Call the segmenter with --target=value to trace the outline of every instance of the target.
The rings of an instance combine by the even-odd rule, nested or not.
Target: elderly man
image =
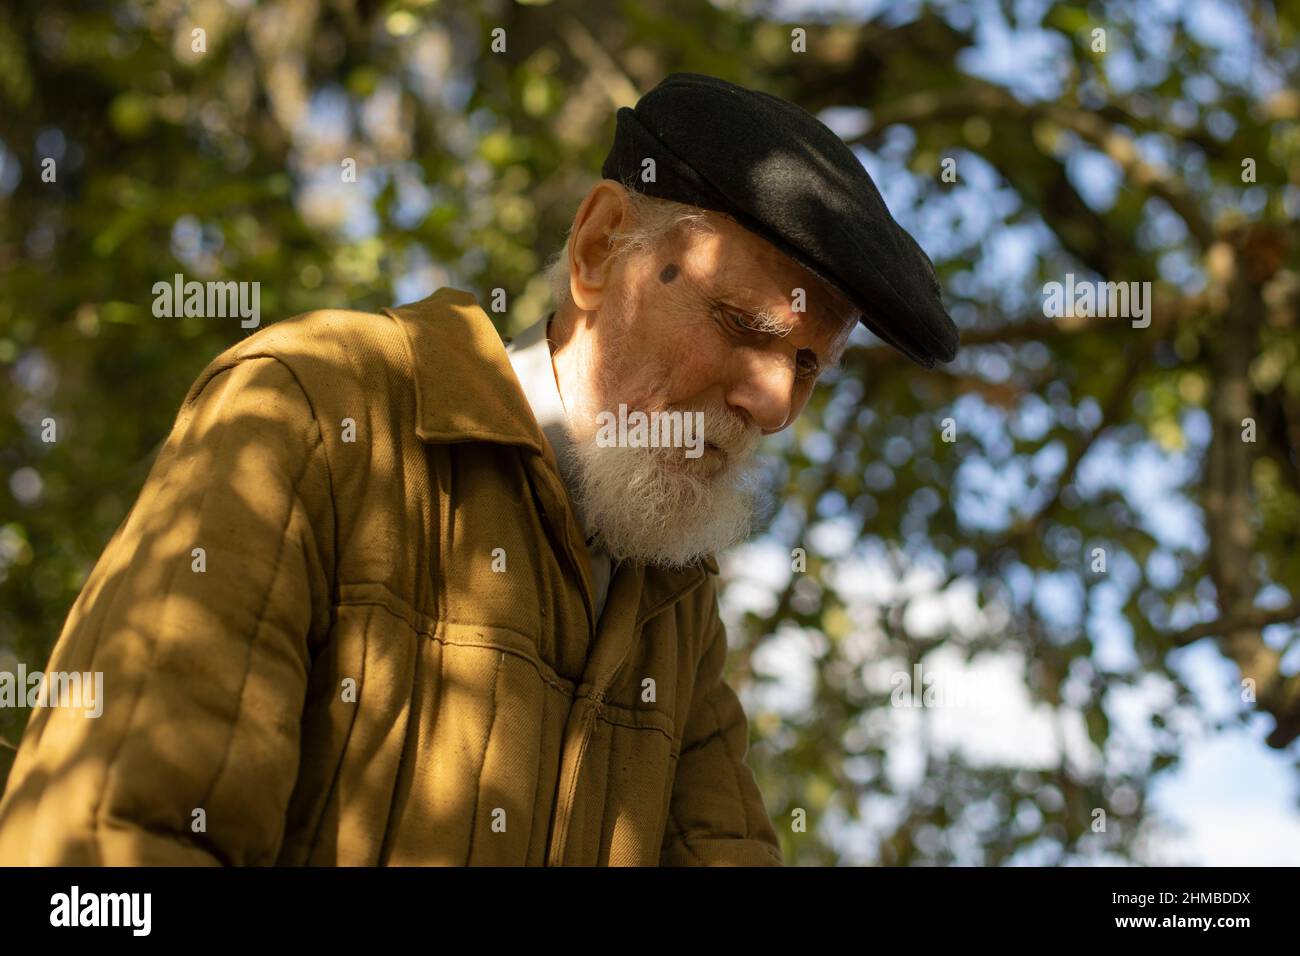
[[[758,437],[786,428],[803,409],[820,371],[837,364],[858,318],[920,364],[951,359],[957,343],[927,258],[895,222],[850,150],[812,116],[776,98],[697,74],[674,74],[619,116],[614,145],[555,265],[557,309],[506,346],[471,294],[448,288],[381,315],[329,309],[275,323],[218,356],[195,382],[135,505],[87,579],[47,667],[106,675],[102,717],[50,706],[34,710],[0,806],[0,864],[230,864],[781,865],[781,846],[749,767],[747,720],[723,673],[728,641],[718,611],[717,551],[746,536],[759,491],[751,466]],[[692,445],[644,442],[606,424],[629,409],[644,415],[680,413],[703,425]]]

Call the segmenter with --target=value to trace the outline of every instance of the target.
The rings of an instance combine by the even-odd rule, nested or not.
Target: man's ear
[[[598,311],[608,291],[613,263],[613,235],[625,225],[631,210],[626,188],[612,180],[601,180],[592,188],[576,213],[569,244],[570,285],[574,304],[583,311]]]

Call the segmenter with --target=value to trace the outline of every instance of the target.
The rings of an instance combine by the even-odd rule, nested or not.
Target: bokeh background
[[[372,309],[421,298],[443,285],[507,297],[500,331],[514,334],[551,308],[543,273],[608,150],[615,113],[676,69],[709,73],[783,96],[814,113],[853,146],[897,217],[933,257],[965,345],[955,364],[924,372],[860,329],[842,373],[820,386],[801,420],[764,446],[779,504],[757,539],[723,558],[733,681],[752,720],[750,758],[791,864],[1300,864],[1300,640],[1300,245],[1300,2],[1058,2],[1035,0],[963,3],[304,0],[84,3],[8,0],[0,17],[0,669],[42,667],[82,581],[132,503],[192,381],[212,357],[249,333],[236,319],[154,318],[152,284],[172,278],[260,281],[262,325],[320,306]],[[1156,302],[1148,329],[1119,318],[1045,318],[1042,286],[1065,277],[1152,283]],[[0,782],[29,711],[0,708]],[[43,419],[57,421],[58,441],[41,441]]]

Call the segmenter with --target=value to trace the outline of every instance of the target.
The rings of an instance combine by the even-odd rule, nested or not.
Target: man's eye
[[[820,372],[820,363],[813,352],[801,349],[796,358],[798,378],[805,380],[816,378]],[[733,309],[719,308],[721,313],[736,332],[752,335],[758,331],[750,324],[748,316]]]
[[[732,325],[737,331],[748,332],[752,332],[753,328],[749,325],[747,316],[733,310],[724,310],[724,314]]]

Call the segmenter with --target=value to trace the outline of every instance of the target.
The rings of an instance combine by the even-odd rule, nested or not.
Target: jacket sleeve
[[[264,356],[214,361],[194,383],[135,503],[89,575],[65,622],[47,668],[52,672],[80,672],[87,687],[102,673],[102,698],[95,707],[38,706],[33,708],[0,807],[0,865],[180,865],[269,864],[275,862],[298,766],[300,723],[309,665],[308,639],[314,622],[327,617],[333,515],[321,431],[298,380],[278,358]]]
[[[784,866],[778,839],[752,772],[744,760],[748,749],[748,723],[738,696],[723,677],[727,653],[726,629],[717,611],[716,578],[711,576],[708,632],[693,691],[674,781],[660,864],[668,866]]]

